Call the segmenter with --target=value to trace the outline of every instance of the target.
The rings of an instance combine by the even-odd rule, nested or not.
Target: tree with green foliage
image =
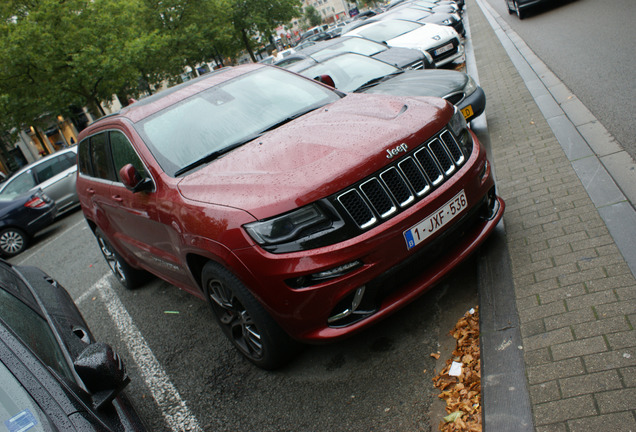
[[[226,0],[142,0],[144,7],[142,22],[147,35],[157,34],[162,43],[156,47],[159,51],[153,58],[155,62],[160,62],[153,67],[147,68],[142,65],[137,65],[146,81],[157,81],[156,76],[149,75],[146,71],[158,70],[166,77],[178,75],[183,72],[184,67],[188,66],[194,69],[195,65],[225,56],[232,56],[241,48],[241,44],[232,36],[233,28],[230,22],[229,5]],[[137,48],[141,51],[147,49],[147,45],[141,42]],[[142,58],[138,55],[131,54],[131,58]]]
[[[0,93],[7,95],[8,100],[3,100],[11,109],[17,123],[29,123],[40,114],[47,112],[57,112],[71,105],[86,106],[99,115],[104,113],[99,102],[110,100],[115,91],[138,79],[138,72],[127,56],[129,44],[141,36],[135,18],[138,12],[136,2],[117,0],[88,2],[81,0],[41,0],[37,1],[15,1],[3,4],[0,17]]]
[[[314,6],[308,6],[304,8],[304,18],[308,24],[309,27],[313,27],[317,26],[321,24],[323,20],[320,14]]]
[[[290,21],[301,14],[301,4],[300,0],[230,0],[231,21],[233,25],[235,35],[240,40],[254,62],[256,62],[256,58],[254,54],[254,45],[260,40],[268,40],[272,35],[275,28]]]
[[[86,106],[96,117],[104,114],[101,103],[108,102],[115,93],[125,106],[128,97],[136,97],[141,83],[151,92],[151,85],[181,74],[186,66],[194,67],[203,62],[232,56],[246,48],[255,62],[253,48],[259,39],[270,37],[274,28],[300,14],[300,0],[1,0],[0,6],[0,128],[6,130],[26,124],[34,124],[44,113],[69,114],[66,109],[71,106]]]

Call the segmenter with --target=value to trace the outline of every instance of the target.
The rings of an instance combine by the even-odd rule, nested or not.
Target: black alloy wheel
[[[143,271],[135,269],[128,264],[112,247],[112,246],[99,229],[94,233],[101,251],[110,269],[119,282],[127,289],[132,289],[140,285],[143,280],[143,276],[147,274]]]
[[[260,368],[270,370],[278,368],[286,364],[298,350],[299,344],[292,340],[278,325],[252,295],[237,277],[219,264],[209,261],[204,267],[202,273],[202,281],[206,297],[223,332],[243,356]]]
[[[17,228],[12,227],[2,230],[0,233],[0,252],[6,257],[11,257],[17,255],[26,249],[28,242],[28,237],[25,232]]]

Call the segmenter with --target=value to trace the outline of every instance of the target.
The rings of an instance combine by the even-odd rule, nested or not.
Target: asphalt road
[[[633,23],[636,13],[634,0],[556,0],[530,10],[523,20],[508,14],[505,0],[486,0],[571,91],[577,96],[630,155],[636,161],[636,130],[634,126],[634,106],[636,98],[636,60],[634,44],[636,37],[636,27]]]
[[[225,339],[204,302],[160,280],[150,279],[146,285],[132,292],[122,288],[111,275],[79,210],[68,215],[40,234],[30,249],[9,261],[15,264],[38,266],[58,280],[71,294],[97,338],[114,346],[126,361],[133,381],[127,391],[153,431],[176,430],[234,431],[243,430],[274,431],[428,431],[437,426],[438,418],[430,413],[432,401],[438,398],[430,380],[446,358],[436,361],[429,356],[450,339],[447,334],[458,318],[477,303],[476,264],[471,259],[442,284],[402,311],[365,332],[340,343],[307,347],[289,367],[275,372],[265,372],[244,361]]]

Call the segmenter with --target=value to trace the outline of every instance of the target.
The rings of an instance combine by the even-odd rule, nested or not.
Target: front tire
[[[17,228],[12,227],[2,230],[0,233],[0,252],[6,257],[11,257],[19,254],[25,250],[28,244],[29,238],[25,232]]]
[[[232,273],[219,264],[209,261],[202,270],[202,281],[205,294],[217,321],[225,335],[233,344],[238,351],[251,362],[262,369],[271,370],[285,365],[298,350],[299,344],[291,339],[270,316],[239,279]]]
[[[141,270],[135,269],[131,266],[117,253],[101,231],[98,228],[94,233],[101,251],[110,269],[121,285],[128,289],[132,289],[141,285],[144,281],[147,273]]]

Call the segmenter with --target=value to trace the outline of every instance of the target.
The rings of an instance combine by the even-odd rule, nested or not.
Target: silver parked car
[[[75,146],[44,157],[20,169],[0,186],[0,196],[21,194],[40,189],[55,202],[58,214],[59,214],[78,206],[79,202],[75,186],[77,167],[77,147]]]

